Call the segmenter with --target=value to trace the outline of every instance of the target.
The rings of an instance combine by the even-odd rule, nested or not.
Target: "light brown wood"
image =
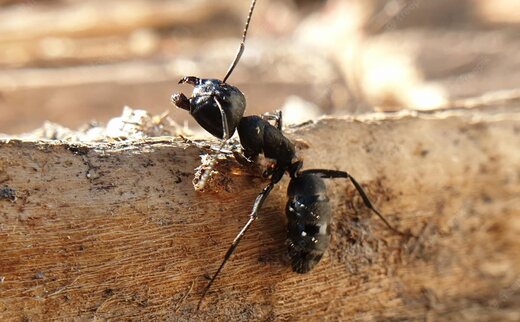
[[[364,185],[372,199],[394,225],[412,231],[418,238],[407,239],[393,234],[364,207],[351,185],[340,179],[327,183],[335,213],[332,244],[321,263],[308,275],[293,274],[285,258],[285,228],[284,207],[287,178],[272,192],[259,218],[213,287],[200,311],[194,311],[208,274],[213,274],[233,238],[245,222],[254,199],[265,183],[255,171],[238,165],[231,157],[219,164],[211,191],[197,194],[192,187],[193,170],[200,162],[199,153],[208,150],[177,138],[152,138],[144,140],[103,143],[3,140],[0,144],[0,320],[216,320],[227,321],[266,320],[421,320],[514,321],[520,319],[520,245],[518,239],[520,228],[520,109],[480,111],[468,110],[425,113],[376,114],[353,118],[324,118],[315,123],[287,130],[288,135],[309,145],[301,151],[306,167],[348,170]]]

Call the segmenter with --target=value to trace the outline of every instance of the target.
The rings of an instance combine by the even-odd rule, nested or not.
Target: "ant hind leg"
[[[366,207],[375,213],[384,223],[390,230],[398,234],[404,236],[408,236],[412,234],[406,233],[399,230],[389,223],[388,221],[382,214],[373,204],[369,198],[365,191],[356,179],[349,174],[348,172],[342,171],[323,169],[309,169],[300,173],[312,174],[320,176],[322,178],[348,178],[354,186],[361,197]]]
[[[249,216],[249,219],[237,235],[228,249],[218,269],[204,289],[201,297],[198,304],[197,309],[199,309],[208,291],[214,282],[226,263],[234,252],[238,245],[240,241],[251,226],[253,222],[257,219],[259,210],[260,210],[264,202],[270,193],[274,186],[276,182],[271,181],[261,192],[257,197],[255,201],[251,212]]]

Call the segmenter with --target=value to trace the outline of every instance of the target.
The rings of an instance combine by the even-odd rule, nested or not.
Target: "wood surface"
[[[341,179],[328,181],[329,195],[335,212],[332,242],[321,263],[308,275],[293,274],[286,261],[284,208],[287,177],[273,191],[256,222],[209,293],[200,311],[195,309],[207,279],[203,276],[213,274],[235,235],[246,221],[254,199],[266,183],[255,170],[239,165],[231,155],[220,162],[207,192],[195,192],[191,182],[201,154],[209,151],[204,142],[194,144],[177,137],[161,137],[130,141],[83,142],[7,139],[0,141],[0,321],[76,320],[265,321],[389,321],[518,321],[520,317],[520,148],[520,108],[363,115],[356,118],[329,118],[286,130],[288,136],[299,141],[306,168],[326,168],[346,170],[356,177],[391,223],[416,235],[409,239],[394,234],[366,209],[352,186]]]

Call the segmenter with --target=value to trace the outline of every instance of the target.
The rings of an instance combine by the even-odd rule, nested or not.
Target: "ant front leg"
[[[224,110],[219,100],[216,96],[211,95],[219,109],[221,116],[223,132],[222,138],[222,142],[218,149],[217,154],[221,152],[224,147],[229,139],[229,128],[226,115]],[[205,167],[205,171],[199,179],[194,179],[194,184],[195,190],[203,190],[205,186],[207,181],[211,175],[213,169],[217,162],[217,157],[212,155],[211,159]]]
[[[237,150],[233,150],[233,154],[237,162],[245,166],[251,167],[250,166],[256,165],[255,160],[256,156],[251,155],[249,156],[244,152],[246,151]]]

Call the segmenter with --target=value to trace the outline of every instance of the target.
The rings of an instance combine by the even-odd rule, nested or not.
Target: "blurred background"
[[[242,89],[248,100],[247,114],[257,114],[284,108],[286,122],[302,122],[322,114],[362,113],[377,110],[420,109],[424,110],[450,107],[458,100],[501,90],[520,88],[520,1],[516,0],[258,0],[242,60],[228,82]],[[172,93],[181,91],[190,96],[192,87],[176,83],[185,75],[222,79],[238,47],[249,6],[250,0],[56,0],[0,0],[0,132],[13,134],[31,131],[47,120],[75,129],[91,121],[104,122],[121,114],[124,106],[160,114],[166,111],[179,124],[195,125],[187,112],[173,108],[169,100]]]

